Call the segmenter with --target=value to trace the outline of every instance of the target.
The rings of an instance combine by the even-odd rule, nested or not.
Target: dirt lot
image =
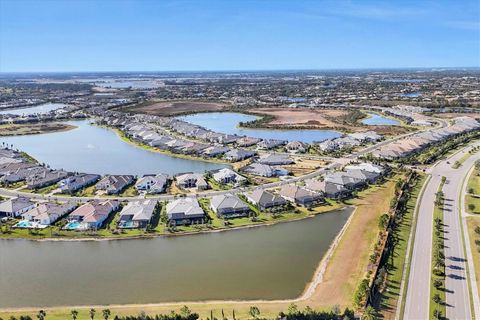
[[[279,126],[295,128],[316,129],[329,129],[348,132],[360,132],[374,130],[379,134],[396,135],[405,133],[409,131],[409,128],[398,126],[372,126],[362,125],[354,126],[348,125],[335,121],[335,118],[346,115],[349,111],[348,110],[330,109],[319,109],[315,110],[302,108],[303,109],[283,108],[258,108],[254,109],[250,109],[249,112],[259,114],[269,115],[276,118],[264,125],[267,127],[271,127],[278,128]]]
[[[123,110],[129,112],[142,113],[161,116],[174,116],[184,114],[200,112],[208,112],[221,111],[227,106],[220,103],[200,102],[188,101],[184,101],[182,102],[161,102],[153,103],[149,102],[135,106],[129,107]]]
[[[447,119],[451,119],[457,117],[467,116],[475,118],[480,119],[480,112],[476,112],[474,113],[433,113],[434,116],[441,118]]]

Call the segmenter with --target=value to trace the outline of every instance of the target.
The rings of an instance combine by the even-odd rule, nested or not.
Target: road
[[[448,319],[472,319],[472,314],[470,309],[468,285],[466,271],[466,261],[464,252],[462,231],[460,225],[460,204],[463,181],[476,160],[480,158],[479,153],[473,155],[469,158],[457,169],[453,169],[452,165],[464,155],[467,148],[442,161],[430,169],[431,178],[426,187],[423,196],[418,201],[417,223],[412,253],[411,266],[405,305],[404,319],[429,319],[431,269],[433,217],[435,195],[441,183],[442,176],[446,176],[446,182],[443,188],[445,198],[444,215],[445,232],[446,280],[446,315]]]

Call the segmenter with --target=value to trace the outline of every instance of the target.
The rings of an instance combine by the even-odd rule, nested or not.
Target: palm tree
[[[375,314],[375,309],[371,306],[367,306],[365,310],[363,315],[362,316],[362,320],[374,320],[376,319]]]
[[[249,310],[249,314],[255,319],[260,315],[260,311],[258,307],[255,306],[251,306]]]
[[[105,309],[103,310],[102,311],[102,312],[104,320],[108,320],[109,316],[110,316],[111,312],[109,309]]]
[[[91,308],[89,312],[90,319],[93,320],[94,320],[95,315],[96,311],[95,309]]]
[[[78,311],[76,310],[71,310],[71,315],[73,320],[76,320],[78,315]]]
[[[37,318],[40,320],[44,320],[46,316],[46,312],[44,310],[40,310],[37,315]]]
[[[441,300],[440,296],[439,294],[435,294],[432,299],[436,304],[440,304]]]

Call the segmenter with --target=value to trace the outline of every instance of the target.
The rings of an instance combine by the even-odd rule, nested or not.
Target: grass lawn
[[[452,165],[452,168],[457,169],[462,166],[462,165],[472,154],[468,152],[464,155]]]
[[[134,197],[139,195],[138,190],[136,189],[134,184],[123,190],[119,195],[119,196],[124,197]]]
[[[470,216],[472,217],[467,217],[467,222],[468,234],[470,241],[471,245],[471,249],[473,257],[474,266],[475,270],[474,271],[476,276],[477,288],[478,291],[477,294],[480,295],[480,234],[476,233],[475,230],[476,227],[480,227],[480,217]],[[479,244],[476,243],[478,240]]]
[[[480,195],[478,196],[466,195],[465,198],[465,209],[468,213],[475,214],[480,214]],[[471,208],[469,207],[474,206]]]
[[[473,191],[472,193],[475,194],[480,195],[480,170],[476,169],[475,168],[471,175],[467,185],[467,190],[468,192]]]
[[[380,298],[379,305],[379,309],[384,319],[394,319],[396,310],[400,306],[396,305],[401,294],[400,289],[403,274],[406,270],[404,268],[405,264],[408,240],[414,224],[414,217],[413,217],[416,205],[421,190],[426,180],[426,176],[420,176],[416,179],[414,187],[411,190],[406,206],[402,221],[393,231],[393,236],[397,241],[394,249],[387,264],[387,280],[386,287]]]

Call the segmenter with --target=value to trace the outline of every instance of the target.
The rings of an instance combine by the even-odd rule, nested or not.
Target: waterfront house
[[[249,150],[241,149],[232,149],[224,154],[224,158],[229,161],[236,162],[236,161],[240,161],[253,157],[255,154],[255,152]]]
[[[188,198],[183,198],[177,199],[168,203],[166,207],[166,211],[167,217],[169,223],[177,225],[181,225],[195,223],[203,223],[205,218],[205,214],[203,210],[200,206],[196,198],[186,197]]]
[[[261,140],[262,139],[251,137],[241,137],[236,141],[236,145],[240,147],[247,147],[252,146],[260,142]]]
[[[359,189],[365,187],[367,183],[366,180],[348,174],[345,172],[338,171],[334,172],[328,173],[324,176],[324,180],[333,183],[346,187],[348,189],[352,190]]]
[[[294,184],[288,184],[281,187],[279,194],[281,196],[286,200],[304,207],[309,207],[324,201],[323,196],[319,193],[310,191],[304,188],[298,186]]]
[[[203,175],[198,173],[184,173],[186,174],[182,174],[175,176],[176,184],[179,188],[188,189],[194,188],[198,190],[205,190],[209,188],[209,186]]]
[[[76,174],[76,175],[68,177],[59,181],[58,184],[60,190],[64,193],[73,193],[85,187],[92,185],[100,179],[100,175],[94,174]]]
[[[276,175],[274,167],[264,164],[257,163],[253,163],[244,167],[242,170],[247,173],[253,175],[267,177],[271,177]]]
[[[267,150],[282,146],[286,144],[288,142],[284,140],[269,139],[265,139],[258,143],[257,144],[258,149],[262,149]]]
[[[278,154],[265,154],[260,156],[256,162],[263,164],[270,165],[285,165],[294,163],[294,161],[287,156],[286,155]]]
[[[104,222],[108,217],[112,213],[118,209],[120,205],[120,202],[115,200],[93,200],[80,206],[68,215],[68,220],[71,222],[77,222],[74,228],[69,227],[70,224],[67,224],[65,228],[68,229],[81,230],[92,229],[96,229],[101,228]]]
[[[212,178],[216,181],[221,184],[231,184],[235,186],[241,185],[246,183],[247,181],[248,180],[244,177],[240,175],[231,169],[227,168],[223,168],[216,171],[212,173]]]
[[[294,153],[304,153],[307,151],[308,147],[309,146],[305,143],[300,141],[292,141],[288,143],[287,143],[285,147],[287,151]]]
[[[246,204],[236,195],[228,193],[228,194],[213,196],[210,203],[210,207],[212,211],[216,213],[218,217],[225,219],[241,217],[248,216],[251,211],[248,205]]]
[[[318,146],[318,147],[321,151],[328,152],[334,151],[339,149],[339,146],[337,142],[333,140],[326,140],[324,141],[319,143]]]
[[[164,174],[160,174],[156,175],[146,175],[141,178],[136,182],[135,186],[138,191],[144,191],[149,194],[155,194],[165,192],[167,187],[168,181],[168,176]]]
[[[71,174],[67,172],[62,170],[54,170],[44,169],[38,172],[38,171],[33,174],[26,177],[27,186],[31,189],[37,189],[45,187],[56,183],[70,175]]]
[[[46,202],[39,204],[35,207],[22,214],[22,219],[25,220],[32,221],[44,226],[53,224],[63,216],[69,213],[76,208],[76,204],[73,202],[58,203],[56,202]]]
[[[130,202],[121,210],[118,224],[119,228],[144,228],[150,223],[157,208],[157,200],[139,200]]]
[[[109,194],[118,194],[120,193],[134,182],[134,175],[107,175],[98,182],[95,186],[96,190],[102,190]]]
[[[19,198],[14,198],[4,201],[0,203],[0,217],[9,217],[13,218],[17,217],[31,209],[35,207],[35,203],[33,203],[30,199],[22,197],[17,197]]]
[[[207,157],[216,157],[221,155],[224,154],[230,150],[230,148],[222,146],[212,146],[204,149],[201,153],[203,155]]]
[[[264,190],[260,188],[258,188],[253,191],[245,194],[247,201],[258,207],[261,211],[272,210],[284,206],[287,204],[286,200],[280,196]]]
[[[305,181],[305,189],[315,192],[318,192],[324,195],[325,197],[333,199],[339,199],[347,197],[351,195],[351,191],[342,185],[337,184],[323,180],[312,178],[314,179],[309,179]]]

